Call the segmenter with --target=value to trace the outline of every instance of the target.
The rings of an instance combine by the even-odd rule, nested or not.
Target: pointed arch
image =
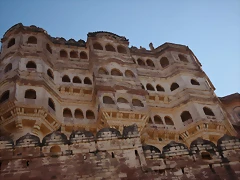
[[[147,65],[151,67],[155,67],[155,66],[152,60],[148,59],[146,61]]]
[[[155,115],[154,118],[155,125],[156,124],[163,124],[163,122],[160,116],[159,115]]]
[[[46,47],[47,51],[52,54],[52,50],[49,44],[47,42]]]
[[[13,38],[9,40],[7,48],[9,48],[14,45],[15,45],[15,38]]]
[[[73,83],[78,83],[78,84],[82,83],[81,79],[77,76],[74,76],[73,79]]]
[[[183,55],[181,54],[178,55],[178,56],[180,60],[180,61],[184,62],[188,62],[187,58]]]
[[[76,51],[71,51],[70,54],[70,58],[78,58],[78,52]]]
[[[92,85],[92,82],[89,77],[85,77],[84,80],[84,84]]]
[[[163,87],[159,85],[156,86],[157,91],[161,91],[164,92],[165,91]]]
[[[119,46],[118,44],[117,49],[119,53],[127,54],[126,48],[120,45]]]
[[[26,68],[32,69],[36,69],[37,68],[36,63],[32,61],[28,61],[26,65]]]
[[[71,82],[69,76],[68,75],[64,75],[62,78],[62,82]]]
[[[174,82],[174,84],[173,82],[170,88],[171,91],[173,91],[179,88],[179,85],[178,84]]]
[[[111,70],[111,75],[116,76],[123,76],[122,72],[119,70],[115,68]]]
[[[60,49],[60,57],[65,58],[69,57],[68,56],[68,55],[67,51],[62,49],[61,51]]]
[[[83,52],[80,52],[80,59],[88,59],[88,56],[86,52],[85,51],[81,51]]]
[[[103,48],[101,44],[97,42],[96,41],[93,45],[93,48],[96,50],[103,50]]]
[[[215,115],[212,110],[208,107],[203,107],[203,112],[204,110],[205,115],[210,116],[215,116]]]
[[[115,48],[110,44],[107,44],[105,47],[106,51],[116,52]]]
[[[112,98],[108,96],[104,96],[103,99],[103,103],[106,104],[115,104],[115,103]]]
[[[55,104],[53,100],[51,99],[53,98],[48,98],[48,106],[55,111]]]
[[[166,126],[167,125],[174,125],[173,121],[172,120],[169,116],[165,116],[164,118]]]
[[[28,36],[28,39],[27,43],[30,44],[37,44],[37,38],[34,36],[30,36],[29,38]]]
[[[160,59],[160,63],[162,67],[163,68],[167,67],[169,65],[169,61],[167,57],[163,57]]]
[[[74,117],[80,119],[84,119],[84,117],[83,113],[81,109],[76,109],[74,113]]]
[[[200,85],[200,84],[197,80],[193,79],[191,79],[191,84],[194,85]]]
[[[137,61],[138,65],[143,66],[145,66],[145,63],[142,59],[138,58]]]
[[[36,91],[32,89],[29,89],[25,91],[25,98],[28,99],[36,99],[37,98],[36,95]]]
[[[146,89],[150,91],[155,91],[154,87],[150,84],[149,83],[146,85]]]
[[[47,71],[47,75],[52,79],[54,79],[54,77],[53,73],[51,69],[48,69]]]
[[[181,114],[181,115],[182,122],[189,121],[187,120],[192,119],[192,117],[189,111],[183,111]]]
[[[109,75],[108,71],[104,68],[102,66],[100,69],[99,67],[98,74],[105,75]]]
[[[12,70],[12,63],[10,63],[5,67],[4,72],[5,73],[10,72],[8,71]]]
[[[143,102],[138,99],[132,99],[132,105],[135,106],[140,107],[144,107],[144,104],[142,103]]]
[[[130,78],[135,77],[134,73],[132,71],[128,70],[125,71],[125,76],[128,77],[132,77]]]
[[[86,118],[89,119],[95,119],[95,115],[93,111],[91,110],[87,110],[86,113]]]
[[[2,103],[7,100],[8,100],[10,95],[10,91],[8,90],[4,92],[3,92],[0,99],[0,103]]]
[[[117,99],[117,102],[120,103],[130,103],[124,98],[121,97]]]
[[[72,113],[70,109],[68,108],[64,108],[63,111],[63,117],[73,118],[72,117]]]

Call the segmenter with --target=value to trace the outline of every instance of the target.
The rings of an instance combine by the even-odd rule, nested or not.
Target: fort
[[[25,26],[20,23],[8,29],[1,39],[2,45],[0,59],[0,179],[9,180],[88,179],[86,180],[119,179],[191,180],[196,179],[217,180],[240,179],[240,94],[236,93],[228,96],[219,98],[214,92],[215,88],[208,77],[202,69],[199,61],[188,46],[170,43],[165,43],[155,48],[151,42],[149,45],[150,49],[129,47],[129,40],[113,33],[100,31],[87,33],[87,41],[52,37],[43,29],[35,26]]]

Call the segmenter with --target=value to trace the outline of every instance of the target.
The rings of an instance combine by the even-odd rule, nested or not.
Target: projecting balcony
[[[78,125],[87,125],[94,124],[96,122],[95,119],[78,118],[70,117],[64,117],[64,124],[71,125],[75,125],[73,124]]]

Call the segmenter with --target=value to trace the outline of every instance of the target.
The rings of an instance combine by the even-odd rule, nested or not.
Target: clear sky
[[[223,96],[240,91],[240,0],[147,0],[123,0],[119,1],[115,0],[30,0],[0,0],[0,37],[13,25],[20,22],[28,26],[33,24],[43,28],[52,36],[57,37],[63,37],[66,39],[74,38],[76,40],[82,39],[86,40],[88,32],[104,30],[126,37],[130,40],[130,46],[142,46],[148,49],[150,41],[156,47],[166,42],[170,42],[187,45],[194,53],[202,64],[203,69],[209,77],[214,85],[218,96]]]

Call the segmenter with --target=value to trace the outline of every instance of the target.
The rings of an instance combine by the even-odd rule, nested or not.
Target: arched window
[[[93,82],[89,79],[91,78],[85,77],[84,81],[84,85],[85,84],[91,85],[92,83]]]
[[[70,58],[78,58],[78,54],[77,51],[71,51],[70,54]]]
[[[150,84],[149,83],[146,85],[146,89],[150,91],[155,91],[154,87]]]
[[[205,115],[210,116],[215,116],[215,115],[211,109],[207,107],[204,107],[203,110],[205,114]]]
[[[54,77],[53,73],[51,69],[48,69],[47,71],[47,75],[52,79],[54,79]]]
[[[125,98],[121,98],[121,97],[117,99],[117,102],[120,103],[129,103]]]
[[[173,91],[179,88],[179,85],[176,83],[172,83],[171,87],[170,88],[171,91]]]
[[[183,55],[181,54],[178,55],[178,56],[180,60],[180,61],[184,62],[188,62],[187,58]]]
[[[89,110],[87,110],[86,113],[86,118],[89,119],[95,119],[95,115],[93,111]]]
[[[46,46],[46,50],[47,48],[48,52],[52,54],[52,50],[49,44],[47,42]]]
[[[8,100],[10,95],[10,91],[8,90],[4,92],[3,92],[0,99],[0,103],[2,103],[7,100]]]
[[[157,91],[161,91],[164,92],[165,91],[163,87],[159,85],[156,86]]]
[[[12,63],[10,63],[5,67],[4,72],[5,73],[10,72],[8,71],[12,70]]]
[[[191,84],[194,85],[200,85],[200,84],[197,80],[193,79],[191,79]]]
[[[84,117],[83,113],[81,109],[76,109],[74,115],[74,117],[79,119],[83,119]]]
[[[15,38],[13,38],[9,40],[7,48],[9,48],[14,45],[15,45]]]
[[[61,50],[60,53],[60,57],[67,58],[68,56],[67,52],[65,50]]]
[[[27,43],[30,44],[37,44],[37,38],[33,36],[30,36],[28,39]]]
[[[160,59],[160,63],[162,67],[163,68],[167,67],[169,65],[169,61],[167,57],[163,57]]]
[[[88,59],[88,56],[86,52],[82,51],[81,53],[80,51],[80,59]]]
[[[145,66],[145,62],[141,59],[140,58],[138,59],[137,60],[138,65],[143,66]]]
[[[120,70],[116,69],[112,69],[111,71],[111,75],[116,76],[123,76],[122,72]]]
[[[51,147],[50,150],[51,153],[57,153],[61,152],[61,150],[60,146],[56,145],[55,145]]]
[[[147,62],[147,65],[151,67],[155,67],[155,66],[152,60],[148,59],[147,58],[146,64]]]
[[[160,116],[156,115],[155,114],[154,119],[155,124],[163,124],[163,122]]]
[[[36,99],[36,91],[32,89],[28,89],[30,90],[26,90],[25,93],[25,98],[28,99]]]
[[[55,111],[55,106],[54,102],[50,97],[48,100],[48,106]]]
[[[37,68],[36,63],[32,61],[28,61],[27,65],[26,63],[26,68],[35,69]]]
[[[119,53],[123,53],[126,54],[127,52],[125,48],[125,47],[119,45],[118,47],[117,45],[117,49]]]
[[[103,99],[103,103],[106,104],[115,104],[112,98],[108,96],[104,96]]]
[[[135,77],[134,73],[132,71],[128,70],[125,71],[125,76],[128,77]]]
[[[212,158],[209,152],[202,152],[201,155],[202,159],[209,160],[213,159]]]
[[[164,117],[165,123],[167,125],[174,125],[174,124],[171,118],[167,116]]]
[[[181,114],[181,115],[182,122],[189,121],[187,120],[192,119],[192,117],[189,111],[183,111]]]
[[[110,51],[115,52],[116,51],[114,47],[112,45],[108,44],[105,46],[106,51]]]
[[[101,44],[97,42],[96,41],[93,45],[93,48],[96,50],[103,50],[103,48]]]
[[[109,74],[107,70],[101,67],[100,69],[99,67],[98,74],[104,75],[108,75]]]
[[[73,83],[82,83],[80,78],[78,76],[74,76],[73,79]]]
[[[63,113],[63,117],[73,118],[72,117],[72,113],[70,109],[68,108],[64,108]]]
[[[137,99],[133,99],[132,102],[133,106],[142,107],[144,107],[143,103],[139,100]]]
[[[70,82],[70,80],[69,76],[65,75],[62,77],[62,82]]]

